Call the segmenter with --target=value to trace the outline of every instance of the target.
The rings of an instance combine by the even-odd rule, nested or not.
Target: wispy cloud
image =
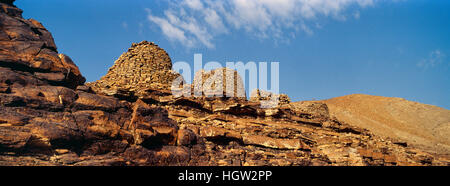
[[[438,49],[431,52],[427,58],[423,59],[419,62],[417,64],[418,67],[425,68],[432,68],[437,66],[443,63],[445,63],[444,62],[446,58],[446,54],[442,52],[442,51]]]
[[[126,30],[128,29],[128,23],[124,21],[121,23],[122,28]]]
[[[155,15],[148,11],[148,20],[152,23],[158,25],[164,35],[172,41],[178,42],[187,47],[201,46],[205,46],[209,48],[215,48],[214,40],[217,36],[239,30],[244,31],[250,35],[261,38],[284,39],[287,37],[292,37],[292,30],[297,34],[300,32],[309,35],[313,34],[317,19],[323,17],[327,17],[339,20],[346,20],[348,16],[359,19],[360,15],[358,10],[356,14],[346,15],[345,10],[351,8],[358,9],[374,5],[376,0],[229,0],[225,1],[219,0],[184,0],[180,1],[169,1],[168,6],[163,15]]]
[[[360,13],[361,12],[357,11],[353,13],[353,17],[356,19],[359,19],[360,17]]]

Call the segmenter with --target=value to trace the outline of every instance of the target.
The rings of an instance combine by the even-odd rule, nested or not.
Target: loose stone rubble
[[[168,89],[172,81],[180,75],[171,72],[171,62],[167,53],[156,45],[145,41],[134,45],[117,60],[106,76],[95,82],[84,84],[84,79],[75,64],[66,55],[58,55],[52,36],[41,24],[34,20],[26,20],[21,17],[22,11],[11,4],[0,3],[0,113],[0,165],[43,165],[100,166],[111,165],[124,166],[147,165],[213,165],[242,166],[265,165],[275,166],[386,165],[450,165],[448,157],[431,154],[373,134],[369,131],[346,124],[329,115],[327,105],[320,102],[307,102],[291,103],[286,95],[281,95],[279,104],[274,108],[260,108],[260,101],[264,99],[258,91],[250,100],[221,97],[174,97]],[[235,92],[242,88],[237,81],[228,81],[230,77],[225,77],[222,81],[234,82]],[[220,71],[227,72],[227,68],[205,73],[206,78]]]
[[[291,101],[290,100],[289,96],[285,94],[276,94],[266,91],[258,89],[254,89],[250,94],[250,101],[257,102],[262,103],[260,104],[264,104],[268,105],[265,107],[271,107],[269,108],[277,107],[290,104]]]

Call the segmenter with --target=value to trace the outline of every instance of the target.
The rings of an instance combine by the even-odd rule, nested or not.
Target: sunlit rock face
[[[6,3],[0,3],[0,66],[22,71],[33,73],[39,79],[57,85],[73,88],[85,82],[85,78],[81,74],[77,66],[71,61],[69,57],[62,54],[58,54],[57,48],[50,32],[40,23],[33,19],[24,19],[22,16],[22,10],[12,5],[13,1],[6,1]]]

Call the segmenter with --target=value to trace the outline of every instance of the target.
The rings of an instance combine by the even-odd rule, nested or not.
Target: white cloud
[[[442,51],[438,49],[431,52],[430,53],[428,57],[429,58],[423,59],[418,63],[417,64],[418,67],[425,68],[425,69],[428,68],[437,66],[443,63],[446,58],[446,54],[442,52]]]
[[[376,0],[229,0],[225,1],[219,0],[182,0],[168,3],[169,7],[164,11],[164,15],[155,16],[149,10],[148,20],[153,23],[159,26],[163,34],[171,40],[179,42],[187,47],[200,46],[205,46],[209,48],[214,48],[214,38],[222,34],[226,34],[236,30],[242,30],[246,32],[250,35],[262,38],[284,39],[285,35],[292,35],[292,30],[310,35],[314,33],[314,27],[318,27],[317,19],[329,17],[339,20],[346,20],[347,16],[345,10],[352,8],[354,10],[374,5]],[[359,10],[357,10],[351,17],[359,19]]]
[[[219,16],[217,12],[211,9],[207,9],[206,11],[205,9],[205,15],[204,19],[206,23],[208,23],[214,31],[222,33],[226,33],[227,31],[227,30],[223,22],[221,17]]]
[[[128,23],[124,21],[124,23],[123,21],[121,25],[123,29],[127,30],[128,28]]]
[[[201,0],[185,0],[183,3],[187,5],[189,8],[197,10],[203,9],[203,2],[202,4]]]
[[[361,12],[357,11],[355,13],[354,11],[353,17],[356,19],[360,19],[360,13]]]
[[[303,23],[302,25],[301,23],[301,28],[305,33],[309,35],[313,35],[314,33],[312,29],[307,26],[307,25]]]
[[[166,19],[149,15],[148,18],[151,21],[160,26],[161,29],[164,35],[168,37],[171,40],[178,41],[183,43],[187,45],[186,46],[190,47],[194,46],[193,45],[192,41],[188,40],[189,39],[185,36],[185,32],[179,28],[173,25]]]

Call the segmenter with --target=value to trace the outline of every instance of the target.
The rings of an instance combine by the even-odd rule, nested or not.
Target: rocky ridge
[[[24,20],[21,15],[22,11],[9,3],[0,3],[0,119],[0,165],[131,165],[231,165],[235,166],[258,165],[286,166],[333,165],[449,165],[448,158],[434,155],[375,134],[367,130],[349,125],[330,116],[327,105],[320,102],[290,103],[288,97],[284,95],[281,103],[276,108],[260,108],[261,94],[256,93],[257,97],[249,100],[223,97],[174,97],[167,88],[178,75],[171,72],[171,62],[168,54],[151,42],[135,44],[117,60],[106,76],[96,82],[84,84],[84,79],[75,64],[66,55],[59,55],[51,35],[41,24],[34,20]]]

